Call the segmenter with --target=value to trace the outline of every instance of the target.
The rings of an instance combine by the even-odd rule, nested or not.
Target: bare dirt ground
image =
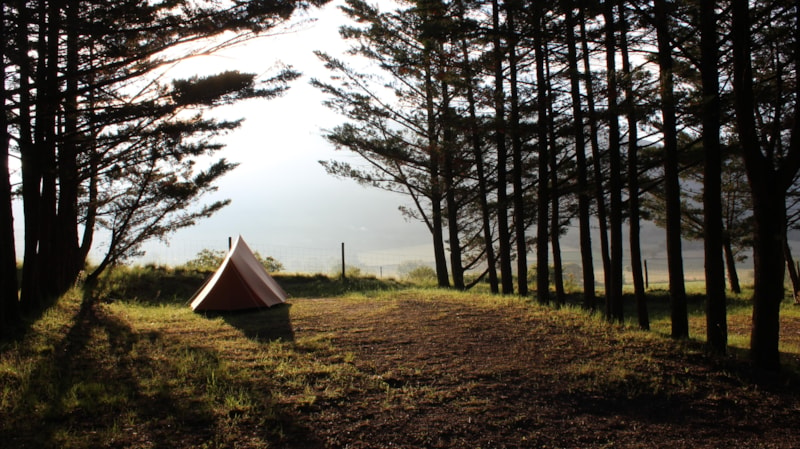
[[[600,322],[587,328],[581,319],[555,318],[545,311],[525,312],[517,306],[491,307],[448,300],[436,301],[408,298],[395,302],[392,307],[367,301],[342,307],[334,300],[310,300],[291,315],[294,335],[330,334],[336,347],[350,354],[355,367],[381,380],[385,387],[350,391],[345,398],[330,402],[321,400],[303,408],[299,419],[313,433],[295,441],[290,435],[284,443],[339,448],[605,448],[800,448],[800,396],[796,379],[778,376],[766,380],[753,378],[746,365],[731,358],[709,359],[700,348],[679,350],[677,344],[637,332],[621,332]],[[792,321],[783,328],[798,330],[797,323]]]

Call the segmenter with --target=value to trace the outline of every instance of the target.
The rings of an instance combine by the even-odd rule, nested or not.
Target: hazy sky
[[[308,84],[311,77],[327,79],[328,73],[313,53],[316,49],[339,55],[348,45],[339,38],[338,27],[346,20],[334,2],[321,10],[312,10],[306,16],[319,18],[316,22],[302,26],[299,31],[265,38],[215,56],[194,59],[175,69],[175,74],[213,73],[233,69],[260,74],[269,71],[278,61],[292,66],[304,74],[281,99],[249,101],[219,110],[217,114],[227,118],[245,117],[244,126],[221,139],[228,147],[218,154],[241,165],[219,182],[219,190],[209,201],[215,198],[230,198],[233,202],[213,217],[171,236],[169,247],[158,241],[145,245],[147,254],[142,260],[170,264],[179,263],[193,256],[203,248],[225,249],[228,236],[241,234],[253,249],[266,253],[283,253],[276,256],[282,261],[296,252],[304,257],[319,257],[328,249],[334,259],[344,241],[350,257],[359,253],[362,260],[370,259],[367,251],[378,252],[388,258],[416,259],[431,258],[429,233],[423,224],[406,220],[397,209],[406,200],[402,196],[360,186],[352,181],[336,179],[327,174],[317,161],[335,158],[356,161],[348,152],[337,151],[322,137],[324,130],[341,123],[342,119],[322,105],[324,96]]]

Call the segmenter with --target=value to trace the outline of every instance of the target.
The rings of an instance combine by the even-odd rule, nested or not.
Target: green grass
[[[111,301],[123,298],[127,301],[137,301],[149,304],[174,304],[186,302],[191,296],[213,272],[208,270],[195,270],[157,266],[142,266],[128,267],[123,266],[110,271],[103,276],[94,295],[103,300]],[[365,276],[343,279],[322,274],[271,273],[273,276],[291,297],[313,298],[337,296],[370,291],[392,291],[409,287],[410,284],[390,278],[380,279],[370,276]]]
[[[293,425],[284,412],[285,404],[312,404],[320,398],[337,401],[350,389],[371,381],[354,370],[349,362],[353,355],[338,354],[326,336],[287,340],[247,334],[247,320],[280,320],[281,307],[247,315],[205,318],[194,313],[180,301],[152,304],[139,298],[98,305],[96,311],[88,313],[80,310],[80,296],[75,292],[68,295],[39,321],[20,342],[5,345],[0,355],[0,429],[8,443],[15,447],[96,447],[119,444],[135,447],[147,443],[129,432],[134,428],[179,426],[187,420],[201,427],[210,426],[208,435],[176,443],[176,447],[190,447],[201,443],[216,447],[227,447],[229,438],[243,438],[238,425],[256,426],[269,436],[282,440]],[[143,437],[156,439],[157,434]]]
[[[12,447],[152,447],[172,436],[173,447],[258,447],[257,442],[280,441],[299,447],[305,446],[302,415],[308,411],[339,407],[369,408],[369,401],[379,397],[380,409],[388,413],[409,412],[430,404],[453,404],[480,413],[491,401],[469,394],[479,386],[474,379],[462,382],[453,376],[459,387],[448,389],[435,385],[394,380],[422,378],[428,366],[401,359],[385,372],[356,365],[360,358],[357,348],[343,348],[339,341],[354,336],[368,336],[380,331],[386,317],[397,313],[401,303],[472,304],[475,313],[540,323],[559,332],[549,342],[561,352],[543,354],[542,376],[588,395],[617,390],[624,397],[692,395],[697,381],[676,371],[663,378],[665,362],[651,348],[670,355],[668,299],[664,290],[648,292],[653,333],[638,332],[630,299],[626,326],[611,326],[598,314],[589,314],[572,304],[557,311],[518,297],[412,288],[396,281],[371,278],[344,281],[323,276],[277,275],[278,281],[296,298],[339,298],[334,312],[354,323],[342,329],[325,328],[312,299],[251,313],[195,315],[185,302],[209,274],[153,267],[116,270],[103,279],[94,295],[98,301],[94,308],[82,307],[83,294],[78,288],[68,293],[16,340],[0,342],[0,440]],[[692,290],[689,301],[692,340],[675,347],[692,357],[703,352],[703,295]],[[748,322],[750,302],[743,296],[729,299],[729,320],[733,323]],[[476,378],[504,382],[512,370],[501,365],[481,367]],[[429,326],[451,322],[453,313],[447,308],[424,317]],[[732,349],[743,351],[749,344],[749,335],[734,332],[729,336]],[[787,319],[800,319],[800,308],[787,301],[781,311]],[[796,339],[782,343],[781,350],[796,357],[800,350]],[[169,430],[190,426],[201,431],[169,436]],[[444,384],[455,374],[441,372]],[[614,345],[597,346],[608,339]],[[418,330],[411,326],[408,339]],[[566,357],[573,351],[582,357]],[[259,429],[256,437],[248,429]]]

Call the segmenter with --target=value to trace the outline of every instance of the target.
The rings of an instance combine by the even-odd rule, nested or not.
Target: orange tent
[[[217,270],[192,297],[190,306],[195,311],[222,311],[260,308],[273,306],[284,302],[288,296],[280,286],[267,272],[241,237],[239,235],[220,266]]]

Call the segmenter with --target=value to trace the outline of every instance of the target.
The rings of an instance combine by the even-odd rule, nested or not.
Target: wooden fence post
[[[341,244],[341,257],[342,267],[341,276],[342,280],[346,280],[346,274],[345,253],[345,244],[343,241]]]

